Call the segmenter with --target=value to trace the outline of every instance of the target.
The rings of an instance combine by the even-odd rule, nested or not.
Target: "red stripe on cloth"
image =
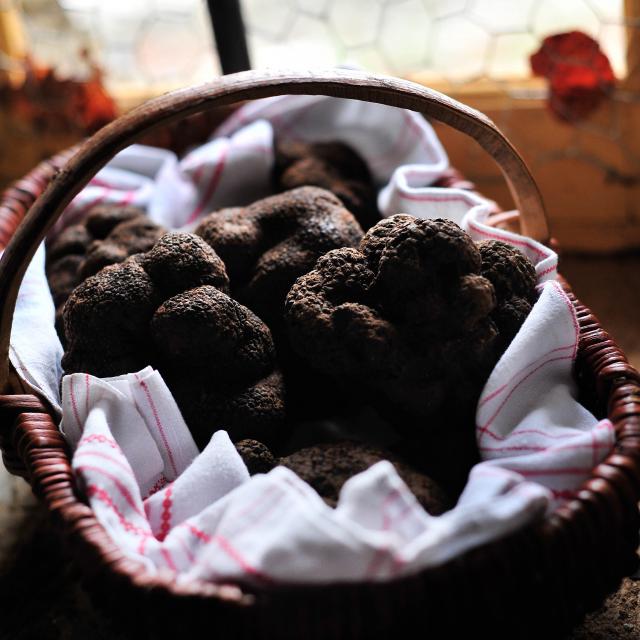
[[[158,412],[154,402],[153,401],[149,388],[145,382],[139,378],[138,374],[134,374],[144,392],[150,407],[160,434],[164,446],[169,458],[170,463],[176,477],[178,474],[177,469],[172,451],[170,447]]]
[[[551,358],[539,365],[516,383],[503,400],[494,413],[484,425],[478,427],[478,431],[482,434],[487,434],[502,441],[505,437],[494,433],[489,430],[489,427],[499,414],[513,394],[521,384],[545,366],[551,363],[564,360],[572,360],[574,356],[563,356],[561,357]]]
[[[73,413],[79,430],[82,432],[83,428],[80,418],[77,406],[74,387],[74,378],[72,377],[70,381],[70,393]]]
[[[89,375],[85,373],[85,391],[86,395],[85,402],[85,411],[88,416],[89,413],[89,406],[90,386],[90,382]]]
[[[93,200],[86,203],[82,206],[78,208],[78,215],[81,217],[88,213],[93,207],[103,203],[108,196],[111,191],[112,191],[111,187],[106,186],[102,188],[105,190],[102,195],[97,197]]]
[[[227,539],[220,535],[216,535],[212,536],[199,529],[190,523],[184,523],[180,526],[185,526],[197,539],[205,543],[217,543],[219,547],[241,567],[246,573],[266,582],[272,582],[271,578],[256,568],[245,559],[231,544]]]
[[[187,224],[193,222],[203,211],[205,207],[210,201],[219,183],[226,163],[229,147],[225,146],[222,150],[219,159],[204,195],[201,197],[200,202],[192,212],[187,220]]]
[[[184,554],[187,558],[187,559],[192,565],[195,561],[195,557],[184,540],[180,537],[178,537],[177,540],[181,547]]]
[[[160,551],[166,562],[168,567],[173,571],[177,572],[177,568],[170,553],[166,548],[162,547],[161,547]]]
[[[146,499],[147,499],[163,488],[168,484],[168,480],[163,476],[159,478],[149,491],[149,493]]]
[[[392,524],[397,525],[401,523],[409,514],[413,512],[413,506],[407,502],[403,502],[403,506],[399,513],[389,516],[388,511],[387,510],[383,511],[383,529],[386,530],[390,529]],[[386,510],[395,503],[400,502],[401,496],[400,492],[396,491],[396,494],[391,502],[387,505]]]
[[[550,476],[555,475],[581,475],[590,474],[594,468],[591,467],[564,467],[566,468],[546,469],[526,470],[512,469],[516,472],[526,477]]]
[[[464,204],[468,204],[467,200],[462,195],[458,196],[438,196],[434,194],[415,194],[407,192],[403,190],[399,190],[399,194],[401,198],[408,200],[424,202],[463,202]]]
[[[575,339],[573,356],[574,360],[577,353],[580,330],[576,316],[575,310],[571,302],[566,293],[558,281],[553,283],[563,299],[569,311],[572,320],[574,331],[574,335]]]
[[[183,524],[178,526],[183,526],[187,528],[196,538],[203,542],[207,543],[212,540],[212,536],[194,526],[193,524],[189,523],[181,523]]]
[[[537,273],[538,278],[539,277],[545,275],[554,271],[557,270],[557,263]]]
[[[590,442],[579,443],[559,446],[528,445],[499,447],[492,447],[482,446],[478,448],[482,451],[496,452],[507,451],[530,451],[537,452],[544,451],[548,449],[553,449],[553,451],[571,450],[590,449],[594,449],[594,457],[597,449],[611,449],[611,443],[597,441],[595,434],[593,429],[590,434],[592,438]],[[594,467],[597,463],[594,460]],[[578,438],[578,433],[574,435]]]
[[[224,552],[230,557],[242,568],[245,573],[249,574],[263,582],[269,583],[273,582],[271,578],[248,562],[231,544],[227,539],[217,534],[213,539]]]
[[[550,256],[550,252],[543,251],[528,241],[515,239],[510,236],[505,236],[490,233],[478,226],[478,224],[469,219],[468,223],[476,232],[484,236],[519,246],[525,246],[535,253],[537,256],[546,258]]]
[[[110,191],[115,191],[122,192],[123,196],[120,200],[120,205],[128,205],[134,198],[139,188],[126,188],[120,187],[116,184],[113,184],[99,178],[93,177],[89,184],[91,186],[96,186],[105,188]]]
[[[392,553],[390,547],[386,546],[377,548],[374,555],[365,572],[365,577],[368,579],[375,577],[379,572],[384,562],[389,560]]]
[[[411,506],[407,503],[398,515],[394,516],[389,516],[388,509],[401,498],[401,492],[397,489],[393,489],[386,497],[382,507],[383,519],[382,527],[384,531],[388,531],[393,523],[397,524],[403,520],[411,511]],[[366,578],[373,578],[380,570],[384,562],[390,560],[394,563],[394,567],[399,562],[401,567],[404,562],[396,558],[389,547],[385,546],[377,549],[365,572]]]
[[[273,493],[277,490],[277,486],[271,485],[265,492],[264,494],[257,497],[245,507],[235,514],[234,518],[236,521],[240,520],[249,513],[251,513],[259,503],[263,502],[265,498]]]
[[[136,504],[134,499],[127,487],[122,484],[118,478],[103,468],[90,465],[79,465],[75,468],[80,472],[91,471],[99,473],[112,481],[129,506],[134,510],[136,514],[147,520],[144,514]]]
[[[102,452],[90,450],[83,450],[79,451],[73,456],[74,460],[83,457],[87,457],[91,456],[103,459],[108,461],[122,469],[128,475],[135,480],[135,477],[131,468],[131,467],[116,458]]]
[[[80,439],[78,443],[77,448],[85,444],[97,442],[102,444],[106,444],[113,448],[120,449],[120,448],[116,441],[101,434],[91,434]]]
[[[277,505],[278,505],[286,495],[283,493],[275,497],[271,502],[264,506],[263,510],[256,516],[253,519],[246,523],[244,527],[241,527],[232,532],[232,537],[237,537],[266,519],[266,517],[272,513]],[[264,496],[262,498],[264,501]]]
[[[93,186],[102,187],[110,190],[112,189],[117,190],[121,190],[117,184],[111,183],[95,176],[89,181],[89,186]]]
[[[400,493],[398,489],[393,489],[386,497],[383,503],[382,508],[383,522],[382,526],[385,531],[389,529],[392,521],[388,513],[388,509],[400,498]]]
[[[137,192],[137,190],[133,190],[133,189],[125,192],[121,200],[121,204],[124,206],[131,204],[131,203],[134,199]]]
[[[550,350],[535,360],[513,373],[511,377],[512,379],[519,375],[536,364],[541,360],[551,354],[559,351],[563,351],[567,349],[575,349],[575,343]],[[508,387],[510,383],[508,382],[503,385],[483,399],[478,405],[478,409],[488,402]]]
[[[94,484],[90,484],[87,488],[87,495],[90,497],[96,497],[112,510],[116,515],[126,531],[146,538],[152,537],[150,533],[142,528],[134,524],[127,519],[117,506],[107,491]]]
[[[172,514],[171,512],[173,504],[172,495],[172,485],[170,484],[165,490],[164,499],[162,503],[163,510],[161,516],[161,528],[156,538],[161,541],[165,539],[171,528],[171,522]]]

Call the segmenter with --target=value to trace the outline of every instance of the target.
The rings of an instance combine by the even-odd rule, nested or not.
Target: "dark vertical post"
[[[245,30],[240,4],[240,0],[206,0],[213,28],[214,35],[223,74],[227,74],[247,70],[251,68],[247,46]]]

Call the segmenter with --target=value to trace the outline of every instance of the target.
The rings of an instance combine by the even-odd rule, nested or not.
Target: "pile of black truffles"
[[[318,187],[304,186],[260,200],[245,208],[222,209],[205,217],[196,231],[216,252],[224,260],[229,276],[232,295],[250,308],[269,324],[278,324],[287,293],[297,278],[312,269],[318,258],[331,249],[357,246],[363,235],[362,229],[354,217],[334,194]]]
[[[483,382],[530,309],[535,290],[535,270],[526,258],[503,243],[491,242],[478,245],[451,220],[424,220],[400,213],[380,222],[367,232],[357,249],[343,248],[326,253],[310,272],[298,279],[287,296],[284,314],[292,347],[308,361],[308,365],[362,391],[367,402],[390,405],[386,409],[423,418],[423,429],[429,429],[445,411],[474,410]]]
[[[339,198],[347,209],[353,213],[364,230],[368,229],[380,219],[376,204],[377,192],[367,165],[360,155],[347,145],[340,142],[305,143],[299,142],[277,142],[275,147],[274,182],[276,190],[283,191],[306,185],[313,185],[329,190]]]
[[[70,227],[48,248],[48,276],[56,305],[61,311],[65,370],[105,377],[136,371],[150,364],[159,370],[169,386],[198,445],[203,448],[217,429],[226,428],[252,473],[266,473],[278,463],[292,469],[313,486],[327,503],[334,507],[345,480],[382,459],[390,460],[428,512],[441,513],[453,504],[477,455],[474,425],[475,407],[488,375],[521,326],[536,300],[536,273],[529,259],[499,240],[475,243],[458,225],[444,219],[419,219],[402,213],[378,221],[373,184],[366,163],[348,147],[337,143],[305,144],[278,143],[274,181],[278,193],[247,206],[214,211],[204,218],[194,233],[168,233],[131,206],[93,208],[83,224]]]
[[[162,236],[149,252],[132,256],[121,263],[108,266],[87,279],[72,292],[63,308],[64,330],[67,345],[62,364],[66,373],[84,372],[103,377],[137,371],[150,363],[159,369],[175,397],[198,445],[204,447],[214,431],[223,426],[233,438],[258,437],[268,443],[277,443],[285,423],[284,388],[277,366],[274,346],[269,329],[256,315],[228,295],[228,280],[224,264],[212,249],[197,235],[169,232]]]
[[[116,205],[98,205],[91,209],[83,223],[67,227],[47,249],[47,275],[57,312],[57,326],[60,337],[64,342],[64,333],[61,326],[61,316],[63,306],[70,294],[84,279],[96,273],[105,266],[122,262],[129,256],[149,250],[157,240],[166,230],[149,219],[141,209],[132,206]]]

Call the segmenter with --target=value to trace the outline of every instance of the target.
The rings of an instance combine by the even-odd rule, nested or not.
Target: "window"
[[[639,0],[378,0],[241,0],[254,68],[277,66],[308,68],[353,62],[373,71],[408,77],[443,91],[487,113],[522,152],[540,186],[548,208],[552,231],[565,249],[607,250],[640,244],[640,140],[637,99],[640,88],[640,4]],[[205,0],[22,0],[35,55],[65,71],[82,64],[74,53],[84,46],[90,47],[97,62],[106,70],[107,85],[127,106],[165,90],[206,80],[219,73]],[[558,121],[546,108],[546,82],[530,76],[528,58],[546,35],[575,29],[583,31],[596,38],[612,63],[620,83],[611,98],[586,120],[571,125]],[[511,200],[500,174],[483,153],[458,134],[440,125],[437,129],[455,166],[477,185],[479,190],[508,208]]]

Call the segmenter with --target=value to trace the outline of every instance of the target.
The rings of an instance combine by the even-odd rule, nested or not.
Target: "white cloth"
[[[476,429],[483,462],[475,466],[456,508],[437,518],[425,513],[389,462],[381,462],[345,483],[336,510],[330,509],[306,483],[284,467],[251,478],[225,432],[220,429],[200,455],[159,373],[149,369],[106,381],[76,373],[63,381],[63,429],[75,451],[72,464],[98,518],[126,554],[144,562],[149,570],[176,570],[179,580],[316,582],[389,579],[444,562],[465,550],[513,531],[569,498],[610,450],[615,440],[611,423],[598,421],[577,403],[571,371],[577,347],[577,322],[572,306],[555,280],[557,258],[551,250],[529,239],[486,226],[487,201],[466,192],[429,186],[449,164],[429,125],[415,114],[376,105],[327,98],[294,96],[258,101],[242,108],[222,126],[216,139],[177,161],[166,152],[135,147],[120,154],[75,201],[66,214],[67,223],[98,200],[117,202],[127,200],[146,207],[152,217],[170,226],[191,226],[209,209],[249,201],[267,189],[273,160],[272,138],[345,140],[365,156],[380,187],[379,206],[385,216],[402,211],[421,217],[448,217],[460,223],[474,238],[497,237],[513,244],[534,260],[541,294],[526,322],[489,377],[478,405]],[[20,358],[27,371],[36,371],[38,359],[59,367],[59,346],[51,347],[52,338],[34,339],[26,351],[22,325],[14,323],[11,358]],[[31,373],[29,383],[53,395],[58,382]],[[39,274],[38,295],[46,297],[41,260],[31,265]],[[29,311],[21,291],[17,314]],[[163,195],[171,184],[178,186],[167,201]],[[145,175],[131,175],[140,162]],[[51,322],[52,308],[49,300],[47,321]]]
[[[11,331],[9,354],[11,364],[27,386],[43,396],[57,411],[60,407],[60,380],[63,374],[61,363],[63,351],[55,329],[55,309],[45,274],[45,250],[42,244],[36,252],[33,259],[28,267],[18,292]]]

